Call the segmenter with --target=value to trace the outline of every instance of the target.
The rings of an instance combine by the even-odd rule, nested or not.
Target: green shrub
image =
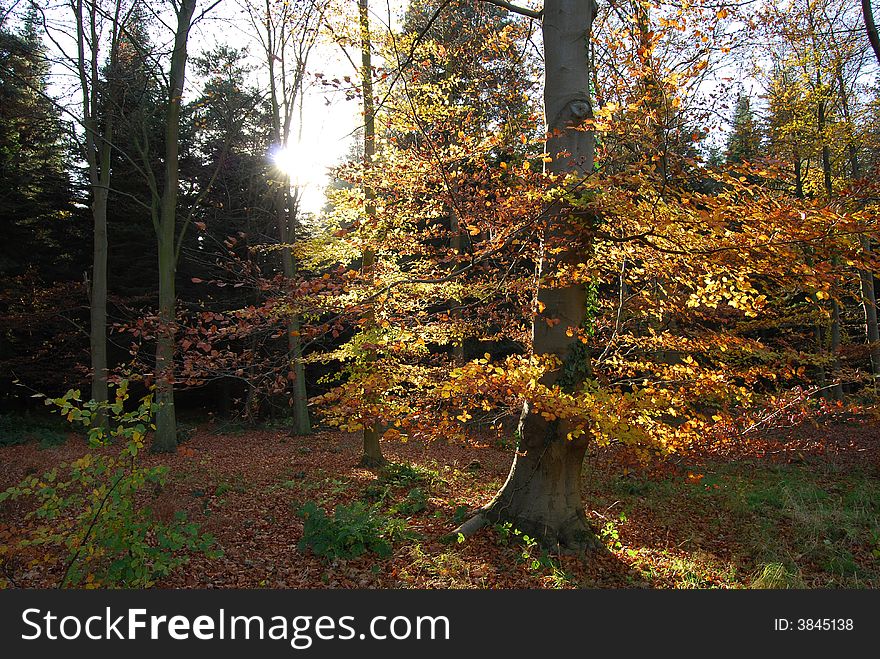
[[[427,506],[427,494],[420,488],[413,488],[408,493],[406,499],[392,507],[392,512],[403,515],[412,515],[424,511]]]
[[[62,421],[56,418],[41,418],[24,415],[2,414],[0,418],[0,447],[22,444],[32,441],[38,441],[41,449],[49,448],[63,444],[67,438],[68,427]]]
[[[304,520],[303,536],[299,544],[299,549],[309,549],[315,554],[328,559],[341,558],[355,558],[366,552],[374,553],[384,558],[391,554],[391,543],[401,532],[399,521],[389,519],[378,513],[376,509],[356,500],[349,505],[339,504],[331,517],[314,502],[308,502],[301,507],[298,513]]]
[[[440,480],[440,476],[435,472],[418,466],[401,463],[390,463],[383,468],[380,477],[379,482],[394,487],[411,487],[421,484],[430,484]]]
[[[39,504],[28,516],[39,521],[37,527],[18,543],[19,547],[39,546],[58,547],[65,553],[60,586],[145,588],[188,560],[188,552],[203,552],[210,556],[220,555],[211,549],[215,541],[210,535],[201,533],[197,525],[187,521],[185,512],[178,511],[168,523],[158,520],[143,500],[149,489],[161,490],[167,479],[167,467],[143,467],[138,462],[155,408],[151,396],[144,397],[135,411],[125,412],[128,384],[124,381],[116,388],[114,401],[106,403],[82,402],[79,391],[71,390],[64,397],[46,400],[47,405],[55,405],[68,422],[79,422],[88,428],[91,451],[70,464],[64,463],[41,475],[30,475],[18,485],[0,493],[0,501],[32,496]],[[96,418],[108,419],[103,427],[93,424]],[[117,451],[102,450],[114,443],[121,444]]]

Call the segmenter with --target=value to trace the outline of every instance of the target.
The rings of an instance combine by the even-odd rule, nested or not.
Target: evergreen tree
[[[741,92],[736,97],[732,126],[732,131],[728,139],[725,151],[725,159],[728,164],[737,164],[755,159],[761,152],[762,139],[760,130],[753,112],[749,95]]]
[[[72,330],[71,324],[85,326],[83,275],[88,269],[88,223],[84,211],[82,190],[77,187],[68,130],[48,94],[48,65],[37,14],[33,9],[26,14],[18,30],[0,7],[0,16],[7,18],[0,27],[0,228],[4,237],[0,244],[0,398],[13,401],[21,392],[11,382],[16,378],[34,388],[54,392],[79,385],[87,343],[84,335]]]
[[[70,173],[70,144],[65,138],[68,132],[62,123],[57,109],[47,94],[48,66],[36,14],[32,9],[19,32],[0,28],[0,205],[3,209],[2,218],[4,239],[0,245],[0,270],[6,277],[21,274],[30,266],[38,268],[41,279],[48,282],[64,278],[81,277],[84,256],[81,249],[84,231],[76,205],[77,196]],[[48,256],[37,263],[34,258],[35,253]]]

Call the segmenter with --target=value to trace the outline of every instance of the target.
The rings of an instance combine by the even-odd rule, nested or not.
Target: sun
[[[302,185],[308,183],[311,173],[309,170],[309,163],[290,146],[276,146],[271,149],[269,153],[269,159],[280,172],[290,177],[291,182],[296,185]]]

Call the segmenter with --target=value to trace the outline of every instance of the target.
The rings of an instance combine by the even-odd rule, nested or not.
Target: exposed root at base
[[[489,520],[483,512],[478,512],[463,523],[453,531],[441,537],[440,541],[446,543],[468,538],[472,536],[481,529],[489,524]]]
[[[523,529],[511,520],[515,527],[537,540],[542,547],[557,554],[570,555],[582,555],[588,552],[606,552],[607,548],[579,515],[554,529],[531,522],[522,523]],[[492,508],[480,510],[450,533],[441,537],[441,542],[449,543],[470,538],[480,530],[491,523],[502,520],[494,518]]]
[[[373,469],[380,469],[388,464],[387,460],[383,457],[376,457],[365,455],[363,455],[358,465],[360,468]]]

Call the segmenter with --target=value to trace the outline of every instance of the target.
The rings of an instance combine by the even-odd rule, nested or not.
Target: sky
[[[356,80],[359,76],[337,45],[322,39],[312,51],[307,66],[307,85],[302,94],[301,122],[293,128],[294,142],[286,159],[291,162],[292,178],[298,180],[301,191],[301,210],[317,214],[325,204],[324,189],[329,181],[329,170],[343,161],[353,142],[355,132],[362,123],[362,109],[360,98],[347,100],[342,92],[315,83],[313,74],[320,73],[328,79],[350,76]],[[254,81],[265,89],[265,81],[260,79],[260,71],[265,68],[259,44],[247,33],[253,27],[242,13],[241,0],[222,0],[206,18],[195,25],[189,40],[189,55],[194,57],[221,44],[237,48],[248,46],[257,73]],[[42,6],[49,24],[49,38],[45,42],[50,54],[59,62],[75,53],[75,42],[71,37],[70,11],[65,0],[50,0]],[[49,90],[69,112],[68,117],[79,114],[79,91],[77,81],[70,68],[62,63],[56,63],[51,70]],[[375,35],[387,30],[389,25],[399,27],[406,0],[371,0],[371,22]],[[170,47],[173,32],[162,25],[158,17],[154,22],[155,32],[153,37],[160,46]],[[187,81],[184,101],[198,94],[200,85],[189,66],[187,72]],[[337,0],[352,5],[348,9],[357,15],[356,0]],[[197,13],[211,4],[208,0],[198,0]],[[148,0],[151,7],[168,7],[164,3]],[[21,0],[15,5],[23,12],[27,7],[27,3]],[[374,54],[374,64],[381,67],[381,60]],[[358,53],[351,53],[356,62]]]
[[[299,182],[301,211],[317,214],[325,204],[324,189],[329,181],[329,170],[342,162],[353,144],[355,131],[362,125],[362,104],[359,98],[347,100],[342,92],[313,82],[302,91],[301,123],[293,128],[293,139],[282,159],[290,170],[291,178]],[[237,0],[225,0],[216,10],[218,20],[206,22],[193,32],[191,47],[193,53],[209,49],[214,45],[224,43],[237,47],[248,43],[247,31],[250,26],[247,19],[237,18]],[[350,77],[357,80],[359,75],[337,45],[324,39],[316,45],[309,57],[306,80],[314,81],[314,74],[321,73],[327,79]],[[375,34],[388,30],[388,25],[399,28],[406,0],[370,0],[371,28]],[[342,0],[352,5],[348,10],[356,17],[356,0]],[[259,45],[251,45],[251,53],[259,56]],[[374,53],[374,66],[381,66],[381,60]],[[359,62],[359,53],[349,52],[355,62]]]

